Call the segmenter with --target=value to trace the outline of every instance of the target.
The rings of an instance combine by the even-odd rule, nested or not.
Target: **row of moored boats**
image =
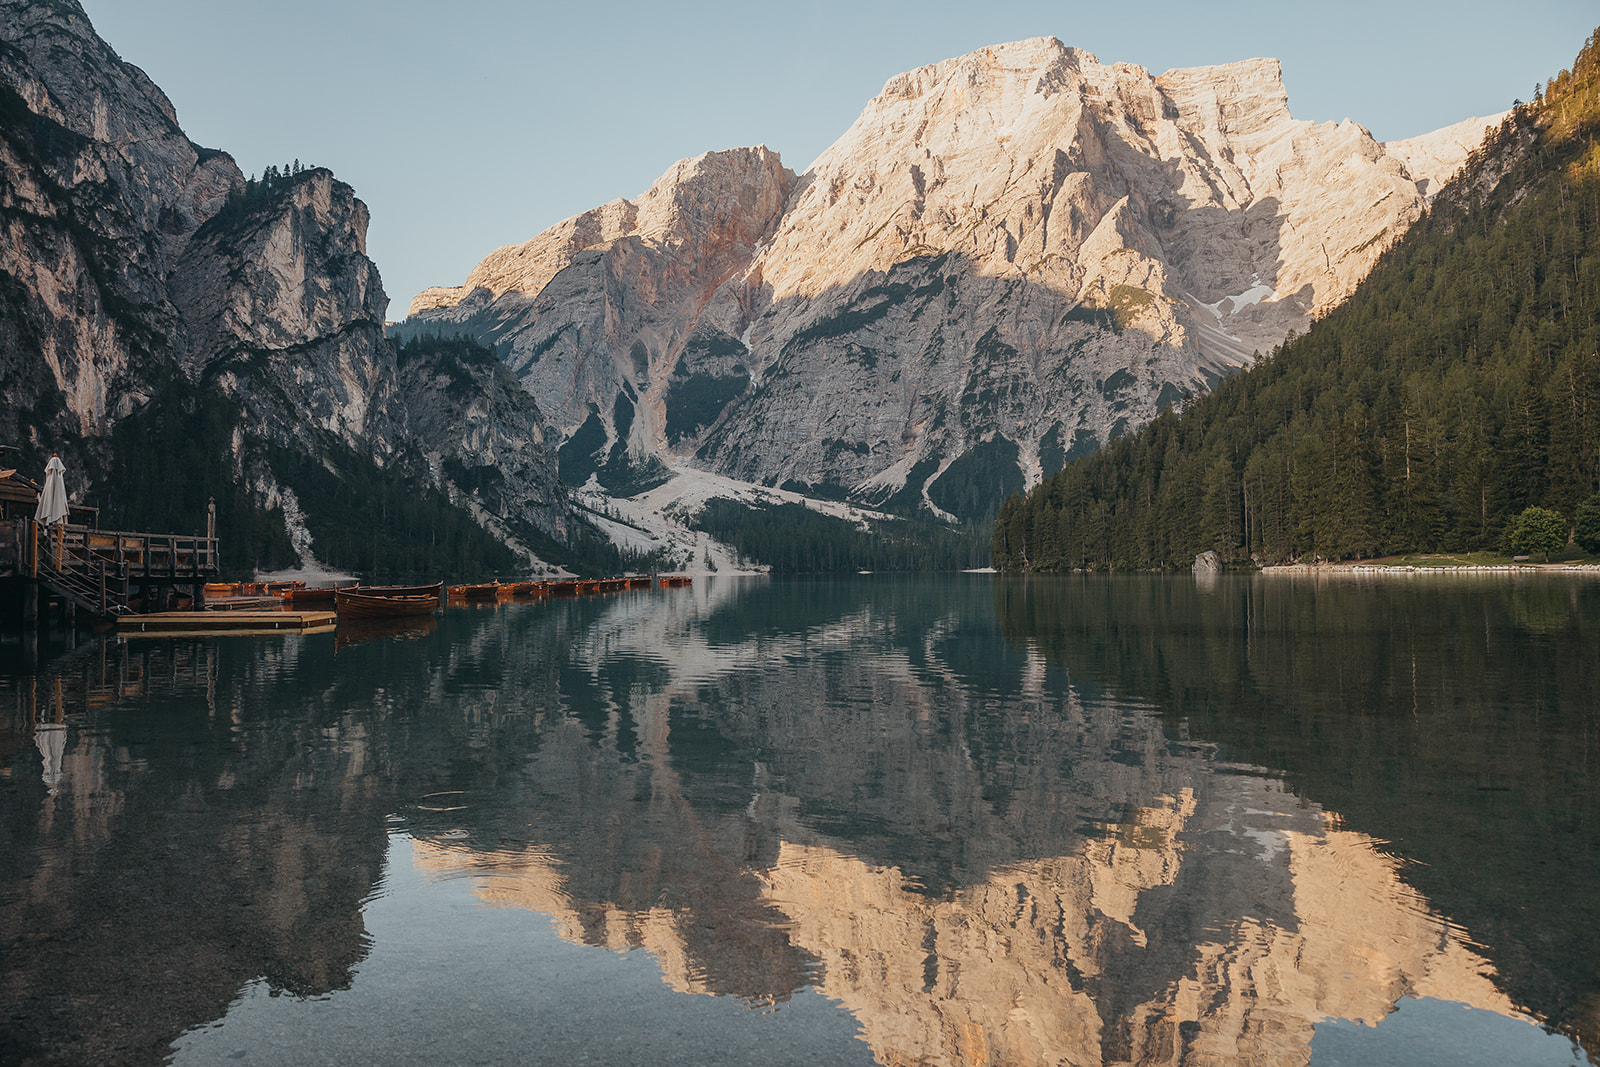
[[[356,584],[344,586],[308,586],[303,582],[243,583],[215,583],[206,587],[207,598],[278,597],[295,609],[314,609],[320,606],[334,607],[342,618],[388,618],[430,614],[439,609],[447,596],[452,600],[495,600],[515,598],[571,597],[635,589],[686,587],[692,583],[688,576],[633,576],[620,578],[478,583],[445,587],[443,582],[419,585],[372,586]]]

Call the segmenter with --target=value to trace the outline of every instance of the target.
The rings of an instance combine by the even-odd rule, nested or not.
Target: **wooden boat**
[[[469,599],[495,599],[499,594],[501,587],[498,582],[489,582],[455,586],[449,588],[449,596]]]
[[[289,589],[284,597],[292,604],[325,603],[335,603],[336,586],[322,586],[320,587],[302,587]]]
[[[264,597],[270,595],[278,595],[275,589],[269,590],[268,583],[250,582],[214,582],[203,584],[203,595],[207,598],[246,597]],[[285,585],[289,583],[273,583],[274,586]]]
[[[442,581],[429,584],[421,585],[396,585],[376,586],[358,585],[344,588],[353,588],[357,591],[370,595],[405,596],[425,595],[430,594],[437,595],[442,593],[443,587]]]
[[[526,596],[533,595],[536,591],[536,583],[530,580],[521,582],[511,583],[507,586],[512,596]]]
[[[335,600],[339,616],[350,618],[383,618],[432,614],[441,606],[442,582],[427,586],[391,586],[387,587],[359,586],[345,587],[335,590]]]

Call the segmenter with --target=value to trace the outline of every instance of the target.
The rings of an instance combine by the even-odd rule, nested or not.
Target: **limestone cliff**
[[[543,418],[532,398],[487,349],[440,343],[415,342],[399,346],[397,387],[407,420],[402,432],[410,441],[419,442],[432,481],[445,487],[453,502],[467,509],[479,523],[521,551],[535,556],[542,538],[566,543],[574,529],[563,488],[546,446]]]
[[[570,539],[571,514],[545,446],[542,418],[531,398],[504,375],[466,373],[443,380],[417,370],[404,376],[383,328],[387,297],[377,269],[366,253],[367,207],[326,169],[294,169],[247,181],[229,156],[190,143],[170,102],[142,71],[121,59],[97,35],[74,0],[0,0],[0,383],[0,441],[19,449],[8,461],[28,466],[59,450],[77,476],[70,487],[125,518],[128,499],[113,477],[174,459],[150,443],[150,426],[178,425],[170,434],[207,467],[205,487],[162,483],[161,493],[194,496],[181,522],[198,522],[207,494],[220,497],[223,543],[237,545],[233,565],[247,564],[262,508],[294,512],[294,476],[271,456],[324,457],[321,467],[352,484],[378,480],[451,501],[530,562],[535,541],[547,548]],[[303,563],[329,518],[310,514],[310,528],[289,529]],[[474,470],[503,461],[490,506]]]
[[[560,224],[524,244],[498,249],[477,266],[461,288],[425,290],[413,303],[414,318],[434,330],[448,325],[505,348],[507,362],[573,447],[562,454],[566,479],[579,484],[592,472],[619,491],[638,486],[641,469],[647,480],[666,440],[693,440],[721,407],[707,393],[726,403],[750,382],[743,346],[714,332],[695,332],[707,305],[724,281],[745,271],[761,243],[776,227],[795,180],[765,147],[708,154],[678,163],[636,202],[619,200]]]
[[[149,398],[152,368],[144,364],[169,349],[177,323],[165,286],[173,261],[199,224],[216,212],[243,178],[229,157],[193,146],[179,129],[171,103],[138,68],[123,62],[96,36],[76,3],[5,1],[0,7],[0,198],[0,281],[5,297],[0,322],[0,378],[7,400],[0,431],[9,442],[32,435],[92,434]]]
[[[384,337],[383,316],[387,303],[375,265],[364,255],[368,213],[350,187],[320,168],[297,176],[258,196],[256,204],[242,196],[196,231],[172,271],[168,288],[183,327],[176,346],[180,368],[191,382],[214,377],[227,394],[239,397],[247,412],[245,428],[255,436],[296,442],[309,429],[321,430],[354,449],[370,445],[381,455],[392,452],[404,426],[397,416],[393,358]]]
[[[941,510],[972,516],[1086,448],[1150,419],[1342,300],[1495,120],[1474,120],[1388,148],[1355,122],[1317,124],[1292,118],[1277,61],[1262,59],[1154,74],[1043,38],[1001,45],[895,77],[808,171],[793,179],[764,148],[712,154],[678,164],[637,204],[620,200],[486,258],[459,288],[426,290],[410,307],[413,324],[456,326],[507,345],[505,358],[541,400],[566,442],[574,483],[629,454],[633,471],[653,457],[767,485],[823,483],[873,501],[900,490]],[[631,493],[639,480],[617,477],[615,489]]]

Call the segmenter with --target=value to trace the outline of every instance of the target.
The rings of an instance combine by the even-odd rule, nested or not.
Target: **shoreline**
[[[1568,562],[1541,564],[1524,563],[1439,565],[1352,563],[1289,564],[1259,568],[1255,573],[1286,575],[1417,575],[1482,574],[1559,574],[1600,577],[1600,563],[1583,563]]]

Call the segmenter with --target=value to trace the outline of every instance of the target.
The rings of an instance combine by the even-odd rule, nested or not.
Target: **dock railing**
[[[218,538],[206,536],[105,531],[83,526],[61,525],[46,528],[31,520],[24,525],[22,560],[28,576],[50,586],[78,606],[102,616],[128,614],[130,588],[135,578],[147,587],[153,583],[201,583],[219,573]]]

